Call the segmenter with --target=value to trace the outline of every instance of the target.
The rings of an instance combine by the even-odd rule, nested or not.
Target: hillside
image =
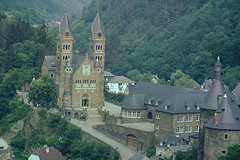
[[[59,20],[62,16],[65,10],[68,11],[69,15],[73,17],[80,16],[82,12],[82,9],[86,6],[92,1],[90,0],[39,0],[9,0],[5,1],[0,1],[0,10],[6,14],[10,17],[20,17],[32,24],[44,24],[45,20],[45,19],[49,21],[54,20],[59,21]]]
[[[83,12],[82,17],[76,18],[72,23],[75,41],[75,49],[80,50],[80,54],[84,54],[88,49],[88,40],[90,33],[90,25],[97,12],[99,12],[105,28],[106,36],[106,67],[111,70],[115,75],[125,75],[130,71],[136,69],[142,73],[147,73],[149,70],[152,74],[156,74],[161,78],[168,80],[171,74],[178,69],[189,75],[196,81],[201,84],[206,79],[213,78],[213,67],[219,54],[223,67],[223,75],[224,81],[231,89],[234,88],[236,82],[240,81],[239,71],[240,59],[240,53],[239,49],[240,39],[240,12],[240,1],[236,0],[193,0],[180,1],[174,0],[150,0],[131,0],[133,1],[121,0],[117,1],[111,0],[94,0]]]

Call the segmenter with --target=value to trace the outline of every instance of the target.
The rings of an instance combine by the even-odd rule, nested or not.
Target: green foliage
[[[238,160],[240,156],[240,145],[238,144],[234,144],[230,146],[227,148],[227,155],[223,156],[217,157],[218,160]]]
[[[151,82],[152,80],[152,76],[150,72],[149,72],[142,74],[137,70],[135,69],[136,70],[132,70],[127,73],[126,76],[130,79],[136,82],[140,81]]]
[[[170,79],[170,84],[178,87],[191,88],[198,88],[196,87],[195,87],[195,83],[193,79],[190,78],[190,77],[179,70],[175,71],[177,72],[171,74]]]
[[[240,82],[240,68],[239,66],[233,67],[227,66],[227,67],[223,69],[223,79],[224,83],[228,84],[229,89],[232,90],[236,87],[236,82]]]
[[[25,20],[32,24],[44,24],[46,18],[50,20],[55,20],[60,19],[63,14],[64,14],[64,10],[68,11],[70,15],[75,16],[80,16],[82,11],[83,7],[87,5],[92,0],[69,0],[69,3],[65,3],[65,1],[63,0],[43,0],[25,1],[21,0],[19,1],[0,1],[0,9],[9,15],[9,16],[14,18],[16,16],[22,17]]]
[[[213,116],[215,112],[212,110],[208,110],[210,109],[206,110],[206,111],[208,115],[209,116]]]
[[[197,160],[197,150],[198,148],[196,144],[193,144],[191,148],[190,149],[189,148],[187,152],[183,152],[179,151],[176,153],[176,160]]]
[[[168,80],[171,74],[177,70],[181,70],[201,85],[205,79],[213,78],[213,66],[219,54],[224,68],[225,66],[235,67],[240,65],[239,59],[240,55],[239,51],[240,35],[240,15],[239,10],[240,2],[237,0],[230,0],[226,2],[225,0],[198,0],[192,1],[188,0],[184,1],[168,1],[130,0],[132,1],[122,0],[117,1],[111,0],[107,1],[103,0],[95,0],[86,8],[83,11],[82,17],[76,18],[73,23],[73,30],[75,34],[77,44],[81,44],[81,46],[75,46],[76,50],[80,50],[80,54],[87,52],[88,48],[86,37],[89,37],[90,26],[95,16],[99,12],[105,28],[106,36],[106,68],[110,68],[115,75],[124,75],[133,70],[137,70],[142,74],[150,72],[155,75],[156,73],[160,79]],[[232,82],[228,81],[224,83],[230,86],[240,80],[239,78],[234,78]],[[184,78],[179,85],[183,85]]]
[[[107,145],[89,138],[83,138],[83,131],[76,126],[70,123],[65,119],[61,118],[61,116],[54,114],[45,112],[45,110],[42,110],[38,112],[40,118],[37,124],[32,125],[32,129],[29,131],[29,134],[24,134],[24,130],[18,133],[10,142],[13,148],[17,153],[16,158],[24,157],[25,153],[24,151],[31,151],[38,148],[43,146],[45,143],[49,146],[53,146],[57,149],[68,159],[77,158],[89,160],[93,159],[108,160],[116,160],[119,158],[119,154],[116,150],[112,150],[110,146]],[[31,119],[27,119],[27,122],[31,121]]]
[[[122,102],[122,101],[125,97],[126,95],[122,93],[112,93],[108,92],[108,91],[107,87],[104,87],[104,95],[106,99],[114,101],[119,103]]]
[[[39,104],[43,106],[47,105],[55,100],[56,97],[55,88],[54,80],[48,76],[46,75],[44,75],[40,80],[34,81],[29,85],[29,95],[28,93],[29,98],[29,102],[32,102],[36,107],[38,103]]]
[[[151,143],[150,145],[146,150],[146,155],[147,157],[151,157],[151,156],[156,154],[156,146],[155,148],[156,143]]]

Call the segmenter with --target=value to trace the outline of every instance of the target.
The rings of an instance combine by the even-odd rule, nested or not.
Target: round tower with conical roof
[[[213,116],[218,107],[221,102],[225,89],[222,80],[222,65],[220,61],[220,57],[218,55],[217,61],[215,64],[214,72],[215,74],[213,84],[209,90],[205,99],[203,103],[200,107],[200,119],[199,136],[199,140],[198,159],[201,160],[202,160],[204,156],[204,133],[205,135],[204,126],[205,122],[209,117]]]

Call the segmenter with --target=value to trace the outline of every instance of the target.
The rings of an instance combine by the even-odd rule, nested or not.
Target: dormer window
[[[187,106],[187,110],[190,110],[190,106]]]
[[[165,110],[169,109],[168,108],[167,104],[166,106],[165,104]]]

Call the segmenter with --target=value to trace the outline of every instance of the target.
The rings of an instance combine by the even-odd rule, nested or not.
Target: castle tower
[[[239,144],[240,142],[240,110],[236,102],[233,94],[231,93],[226,93],[223,97],[222,101],[214,115],[205,125],[205,133],[204,156],[204,160],[217,160],[217,157],[221,156],[226,154],[227,150],[228,147],[234,144]]]
[[[222,65],[220,61],[220,59],[218,56],[217,61],[217,63],[216,61],[214,70],[215,76],[215,80],[214,78],[213,84],[209,90],[205,99],[203,103],[200,108],[200,121],[199,134],[198,155],[198,159],[201,160],[203,159],[204,151],[204,135],[205,131],[204,130],[204,126],[205,120],[211,116],[213,116],[214,112],[217,110],[218,106],[221,102],[224,91],[225,90],[222,81]]]
[[[220,63],[220,59],[218,56],[216,64],[215,65],[214,71],[215,75],[214,79],[213,84],[209,90],[205,99],[203,103],[200,108],[200,119],[199,138],[198,159],[201,160],[203,159],[204,151],[204,132],[205,134],[204,128],[204,124],[206,119],[214,115],[214,113],[217,109],[219,105],[220,104],[225,90],[222,81],[222,64]]]
[[[64,70],[66,69],[65,67],[68,61],[72,62],[73,50],[73,40],[71,27],[69,19],[67,14],[66,11],[60,23],[57,37],[57,41],[56,60],[56,70],[55,81],[57,93],[57,105],[61,106],[61,105],[63,101],[63,96],[65,89],[66,78],[65,75],[66,71]]]

